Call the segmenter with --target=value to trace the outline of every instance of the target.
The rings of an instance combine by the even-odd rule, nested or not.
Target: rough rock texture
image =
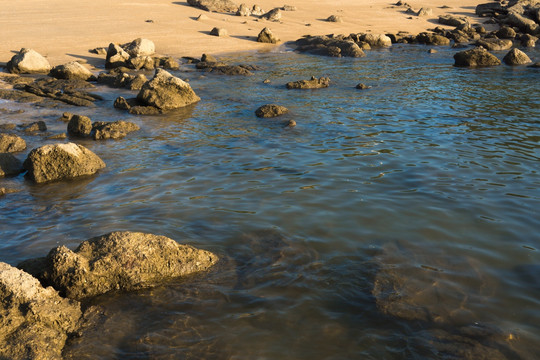
[[[268,27],[264,27],[258,35],[257,38],[257,42],[266,43],[270,43],[275,44],[280,41],[280,39],[276,37]]]
[[[132,122],[120,121],[113,122],[94,122],[92,130],[92,136],[94,140],[115,139],[119,139],[124,137],[130,132],[136,131],[140,129],[140,127]]]
[[[104,162],[94,153],[82,146],[72,143],[65,143],[63,144],[51,144],[42,146],[31,151],[23,164],[24,168],[28,171],[27,176],[34,181],[38,183],[76,178],[80,176],[91,175],[95,173],[106,166]]]
[[[144,84],[148,80],[144,74],[131,75],[123,72],[118,68],[112,70],[108,73],[100,73],[97,79],[98,83],[103,84],[115,88],[126,88],[132,90],[140,90]]]
[[[450,39],[441,35],[428,33],[421,33],[416,36],[416,41],[421,44],[440,46],[445,45],[450,45]]]
[[[225,37],[228,36],[228,32],[226,29],[222,28],[215,27],[210,31],[210,35],[221,37]]]
[[[58,65],[51,70],[49,75],[58,79],[70,79],[91,80],[95,80],[95,76],[85,67],[78,62],[74,61],[62,65]]]
[[[258,117],[265,118],[276,117],[284,114],[288,112],[289,111],[286,107],[274,104],[267,104],[258,108],[255,112],[256,116]]]
[[[335,15],[331,15],[325,20],[328,22],[332,22],[341,23],[343,22],[343,18],[340,16]]]
[[[527,34],[523,34],[519,39],[523,47],[535,47],[538,40],[538,38],[534,36]]]
[[[252,8],[251,10],[251,14],[254,16],[260,16],[264,14],[265,12],[260,6],[255,4]]]
[[[364,52],[354,40],[347,40],[344,38],[334,38],[326,36],[307,36],[300,39],[296,40],[297,51],[302,52],[306,52],[317,55],[340,57],[342,56],[347,57],[364,57],[366,56]]]
[[[62,359],[62,350],[69,334],[77,330],[81,315],[80,304],[76,301],[61,298],[52,287],[43,288],[39,281],[27,273],[5,263],[0,263],[0,345],[0,358],[14,360],[51,360]]]
[[[200,99],[194,92],[189,84],[178,78],[173,76],[165,70],[160,69],[156,69],[154,77],[143,85],[137,97],[138,100],[145,105],[155,107],[162,110],[170,110],[186,106],[199,101]]]
[[[204,71],[218,74],[229,75],[234,75],[249,76],[253,75],[253,71],[259,69],[255,66],[251,65],[229,65],[225,63],[221,62],[217,62],[215,58],[211,56],[204,54],[201,61],[196,64],[196,68]]]
[[[9,153],[0,153],[0,177],[18,175],[22,170],[22,163],[13,155]]]
[[[143,69],[146,70],[154,70],[155,68],[155,61],[152,57],[148,56],[138,56],[136,57],[131,57],[127,62],[128,67],[132,69],[139,70]]]
[[[6,153],[17,152],[22,151],[26,149],[26,144],[25,140],[18,136],[14,135],[0,133],[0,153]]]
[[[503,59],[503,62],[508,65],[520,65],[527,64],[532,62],[530,58],[522,51],[516,48],[514,48],[507,53]]]
[[[67,131],[70,136],[81,137],[88,137],[92,130],[92,123],[90,118],[85,116],[77,115],[73,115],[69,121],[67,127]]]
[[[128,67],[128,60],[130,59],[130,55],[119,45],[110,42],[110,44],[107,51],[105,67],[108,69],[120,67]]]
[[[41,55],[34,50],[30,49],[22,48],[18,54],[14,55],[11,59],[7,64],[7,70],[12,73],[29,74],[38,73],[42,73],[47,74],[51,69],[49,62]]]
[[[462,17],[458,17],[451,15],[443,15],[439,17],[438,21],[440,25],[441,24],[456,27],[462,25],[467,24],[467,19]]]
[[[479,47],[476,48],[459,52],[454,55],[455,66],[471,67],[494,66],[502,64],[497,57],[490,53],[484,48]]]
[[[252,13],[250,8],[244,3],[242,3],[239,7],[236,13],[237,16],[241,16],[246,17],[251,15]]]
[[[513,26],[518,28],[522,31],[529,34],[534,35],[538,35],[539,25],[533,20],[516,13],[511,13],[506,17],[505,21],[507,25]]]
[[[261,19],[264,19],[270,21],[274,21],[276,22],[280,20],[282,16],[281,9],[279,8],[275,8],[260,16]]]
[[[301,80],[287,83],[286,85],[287,89],[312,89],[325,88],[329,86],[330,80],[328,77],[322,77],[318,79],[314,77],[313,77],[309,80]]]
[[[124,51],[129,54],[129,56],[133,58],[137,57],[154,55],[155,51],[155,44],[150,40],[142,38],[138,38],[128,43],[120,45]]]
[[[93,87],[93,85],[85,81],[77,79],[71,79],[67,80],[63,79],[56,79],[45,78],[36,80],[34,83],[27,84],[22,87],[23,91],[42,97],[49,98],[72,105],[93,107],[96,100],[102,100],[101,96],[78,90],[89,87]]]
[[[477,46],[481,46],[486,49],[490,51],[497,51],[510,49],[512,47],[513,43],[511,40],[507,39],[485,38],[486,39],[481,39],[475,42]]]
[[[496,36],[501,39],[514,39],[516,36],[517,35],[515,30],[512,28],[507,26],[503,26],[496,32]]]
[[[361,40],[366,42],[372,47],[388,47],[392,45],[392,43],[391,39],[387,36],[383,34],[365,34],[362,38]]]
[[[27,133],[42,132],[43,132],[47,131],[47,127],[45,123],[45,122],[40,120],[35,122],[27,123],[22,124],[18,125],[21,129],[23,131]]]
[[[208,11],[213,12],[221,12],[225,13],[236,12],[239,6],[232,1],[228,0],[188,0],[188,5],[195,7]]]
[[[163,57],[154,57],[154,66],[156,67],[160,67],[167,70],[178,70],[180,66],[180,65],[177,60],[170,56],[165,56]]]
[[[52,249],[46,258],[35,260],[42,264],[44,271],[37,270],[36,276],[46,283],[51,284],[63,294],[72,299],[82,299],[115,290],[127,291],[150,287],[175,277],[186,276],[190,274],[206,270],[218,262],[218,258],[215,254],[186,245],[182,245],[167,237],[135,232],[114,232],[82,242],[74,252],[64,246]],[[36,272],[37,266],[23,263],[19,267],[26,268],[31,272]]]

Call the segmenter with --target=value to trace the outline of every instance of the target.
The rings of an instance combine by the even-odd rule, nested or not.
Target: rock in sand
[[[48,61],[44,57],[34,50],[30,49],[22,48],[19,53],[13,56],[6,66],[7,70],[12,73],[27,74],[41,73],[46,74],[51,70],[51,66]]]
[[[56,66],[51,70],[49,75],[58,79],[78,79],[86,81],[89,80],[96,80],[96,77],[92,74],[93,73],[77,61],[73,61],[68,63],[61,65]]]
[[[269,28],[265,27],[258,35],[257,40],[257,42],[266,43],[270,43],[275,44],[281,40],[275,36]]]

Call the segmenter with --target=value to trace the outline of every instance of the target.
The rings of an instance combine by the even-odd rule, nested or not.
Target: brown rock
[[[6,153],[17,152],[22,151],[26,149],[26,141],[18,136],[0,133],[0,153]]]
[[[329,86],[330,80],[328,77],[322,77],[318,79],[314,77],[313,77],[309,80],[301,80],[287,83],[286,85],[287,89],[312,89],[325,88]]]
[[[503,62],[508,65],[520,65],[527,64],[532,62],[530,58],[522,51],[516,48],[514,48],[507,53],[503,59]]]
[[[143,85],[137,97],[137,98],[142,104],[155,107],[161,110],[170,110],[186,106],[199,101],[200,99],[194,92],[189,84],[178,78],[173,76],[165,70],[160,69],[156,69],[154,77]]]
[[[273,104],[267,104],[258,108],[255,112],[256,116],[258,117],[265,118],[276,117],[284,114],[288,112],[289,110],[285,107],[279,105]]]
[[[9,176],[13,176],[17,175],[22,172],[22,163],[13,155],[9,153],[0,153],[0,177]]]
[[[486,49],[480,47],[472,49],[459,52],[454,55],[455,62],[455,66],[472,67],[495,66],[501,64],[500,60],[495,56],[487,51]]]

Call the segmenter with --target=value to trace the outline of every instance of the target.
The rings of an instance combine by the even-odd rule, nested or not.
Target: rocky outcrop
[[[6,153],[17,152],[22,151],[26,149],[26,144],[25,140],[18,136],[8,134],[0,133],[0,153]]]
[[[69,335],[77,330],[81,316],[80,304],[72,300],[61,298],[55,290],[50,287],[44,288],[37,279],[23,271],[4,263],[0,263],[0,344],[0,358],[14,360],[62,360],[62,350]]]
[[[288,112],[289,111],[286,107],[274,104],[267,104],[258,108],[255,112],[256,116],[262,118],[268,118],[280,116]]]
[[[233,12],[233,13],[237,11],[238,7],[233,1],[227,0],[188,0],[188,5],[195,7],[211,12],[229,13]]]
[[[82,176],[92,175],[107,165],[95,154],[83,146],[72,143],[66,143],[62,144],[51,144],[42,146],[31,151],[22,166],[28,171],[27,176],[37,183],[41,183],[76,178]]]
[[[306,36],[295,41],[295,45],[297,46],[296,50],[300,52],[306,52],[317,55],[337,57],[362,57],[366,56],[364,52],[355,41],[342,37],[337,37],[337,38],[326,36]]]
[[[522,51],[516,48],[515,48],[508,52],[503,59],[503,62],[508,65],[520,65],[527,64],[532,62],[530,58]]]
[[[235,76],[236,75],[245,76],[249,76],[253,75],[253,71],[259,69],[255,66],[249,65],[229,65],[223,62],[213,61],[216,58],[206,58],[205,60],[205,55],[203,55],[203,60],[196,64],[196,68],[203,71],[218,74]]]
[[[476,48],[459,52],[454,55],[455,66],[470,67],[474,67],[495,66],[501,64],[500,60],[495,56],[482,47]]]
[[[0,177],[18,175],[22,170],[22,163],[15,156],[10,153],[0,153]]]
[[[19,53],[13,56],[6,66],[7,70],[12,73],[27,74],[31,74],[40,73],[47,74],[51,69],[49,62],[41,55],[34,50],[30,49],[22,48]]]
[[[96,77],[85,67],[78,62],[73,61],[68,63],[61,65],[55,67],[51,70],[49,75],[58,79],[78,79],[86,81],[90,80],[95,81]]]
[[[136,232],[114,232],[84,241],[73,251],[64,246],[60,246],[51,250],[46,258],[20,264],[20,268],[27,269],[45,283],[50,284],[64,295],[71,299],[83,299],[116,290],[127,291],[150,287],[174,278],[188,275],[206,270],[218,262],[218,256],[208,251],[197,249],[188,245],[182,245],[168,237]]]
[[[270,43],[275,44],[280,41],[280,39],[276,37],[268,27],[264,27],[258,35],[257,38],[257,42],[266,43]]]
[[[510,49],[512,47],[513,43],[511,40],[507,39],[488,38],[484,38],[477,41],[476,44],[477,46],[481,46],[486,49],[490,51],[498,51]]]
[[[116,139],[120,139],[125,137],[128,133],[136,131],[140,129],[140,127],[134,123],[125,121],[116,121],[114,122],[94,122],[92,126],[92,131],[91,135],[94,140]]]
[[[32,83],[24,85],[20,89],[32,94],[42,97],[48,98],[66,103],[71,105],[93,107],[96,100],[102,100],[102,98],[98,95],[78,90],[89,87],[93,87],[93,85],[85,81],[74,79],[66,80],[62,79],[58,79],[42,78],[44,79],[39,79]]]
[[[309,80],[301,80],[292,82],[288,82],[286,85],[287,89],[312,89],[325,88],[329,86],[330,80],[328,77],[322,77],[318,79],[315,77],[313,77]]]
[[[280,20],[282,16],[281,9],[279,8],[275,8],[260,16],[261,19],[266,19],[264,20],[272,21],[276,22]]]
[[[468,23],[467,19],[462,17],[458,17],[451,15],[442,15],[441,17],[440,15],[438,20],[439,24],[457,27],[457,26],[464,25]]]

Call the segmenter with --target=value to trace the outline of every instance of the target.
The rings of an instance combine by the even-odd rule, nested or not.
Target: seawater
[[[163,116],[133,116],[112,108],[116,96],[135,96],[128,91],[98,87],[95,91],[106,98],[95,108],[56,107],[44,108],[0,100],[1,123],[45,120],[50,133],[65,132],[66,124],[58,120],[64,110],[92,117],[93,121],[127,120],[137,123],[142,129],[118,141],[76,140],[103,158],[108,167],[94,176],[74,181],[35,185],[19,177],[2,179],[0,185],[19,190],[0,199],[0,260],[14,265],[22,260],[46,255],[51,248],[62,244],[74,249],[83,240],[112,231],[127,230],[158,234],[218,253],[225,261],[211,274],[132,293],[103,295],[85,306],[97,305],[99,322],[65,349],[68,359],[399,359],[452,358],[436,341],[438,333],[457,334],[453,346],[475,341],[501,351],[507,358],[532,359],[540,352],[540,143],[540,70],[522,66],[473,69],[453,67],[453,49],[443,48],[429,55],[425,46],[397,45],[387,49],[370,51],[361,59],[319,57],[284,51],[224,56],[225,61],[260,65],[252,77],[234,77],[200,73],[188,64],[173,74],[188,80],[202,100],[197,104]],[[437,297],[420,297],[417,309],[441,316],[421,320],[384,312],[372,290],[382,269],[396,269],[405,284],[421,281],[415,291]],[[330,76],[330,88],[304,91],[286,89],[284,83],[313,76]],[[253,111],[267,102],[286,106],[291,112],[277,119],[258,119]],[[53,141],[24,134],[29,150],[17,155],[22,161],[30,149]],[[497,336],[464,335],[461,329],[470,325],[485,328]],[[534,61],[540,60],[539,50],[526,50]],[[372,87],[366,91],[353,88],[361,82]],[[291,118],[298,124],[293,129],[285,126]]]

